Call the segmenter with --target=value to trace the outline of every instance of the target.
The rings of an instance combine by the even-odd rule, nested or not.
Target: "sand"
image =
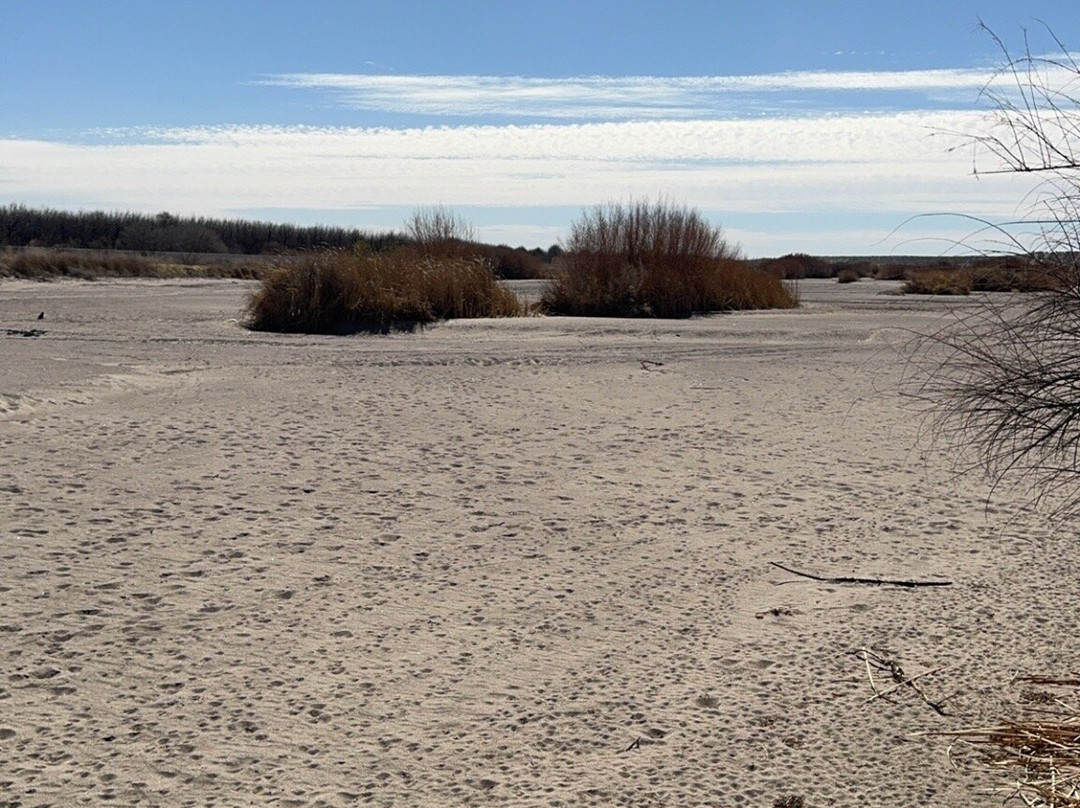
[[[1006,774],[950,760],[948,739],[922,733],[973,726],[1014,712],[1041,696],[1011,680],[1016,672],[1061,674],[1076,670],[1080,549],[1073,534],[1017,510],[1022,500],[1003,491],[987,507],[984,481],[954,474],[951,459],[918,439],[923,426],[898,392],[909,333],[933,328],[950,309],[977,301],[896,297],[891,283],[803,282],[801,310],[658,322],[554,318],[446,323],[411,335],[338,337],[252,334],[237,322],[250,284],[236,281],[6,282],[0,293],[0,805],[431,805],[794,806],[827,806],[1000,805],[990,791]],[[941,716],[909,687],[875,701],[860,648],[900,664],[949,715]],[[908,588],[820,582],[786,573],[770,561],[815,574],[952,581],[949,587]]]

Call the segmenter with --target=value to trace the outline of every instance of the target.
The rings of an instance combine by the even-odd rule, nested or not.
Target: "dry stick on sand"
[[[921,587],[933,587],[952,586],[952,581],[932,581],[902,580],[875,578],[851,577],[832,577],[820,576],[794,569],[773,560],[770,564],[792,574],[821,582],[840,584],[886,585],[910,588]]]
[[[870,649],[862,648],[852,653],[864,661],[871,688],[875,695],[866,700],[869,701],[885,697],[905,686],[911,687],[927,705],[940,715],[947,716],[941,702],[933,702],[922,689],[917,680],[946,669],[945,667],[939,667],[915,676],[908,676],[898,663]],[[887,690],[879,691],[873,676],[873,668],[887,673],[895,685]]]

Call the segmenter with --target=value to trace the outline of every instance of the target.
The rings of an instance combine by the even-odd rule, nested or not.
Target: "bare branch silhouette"
[[[1034,504],[1059,517],[1080,512],[1080,104],[1080,66],[1057,37],[1045,29],[1059,53],[1049,56],[1035,54],[1025,31],[1023,52],[1014,56],[1001,38],[984,27],[1001,49],[1004,63],[981,91],[993,110],[987,132],[968,136],[978,156],[994,163],[991,168],[976,167],[976,173],[1037,173],[1046,178],[1028,198],[1029,216],[999,224],[972,217],[1001,253],[1021,257],[1028,272],[1039,272],[1048,279],[1047,291],[990,302],[980,310],[955,315],[947,327],[919,339],[904,391],[932,409],[935,435],[957,451],[961,469],[980,468],[992,479],[991,493],[1001,485],[1019,486]]]

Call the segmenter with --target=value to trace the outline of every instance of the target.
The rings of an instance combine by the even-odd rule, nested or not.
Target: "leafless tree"
[[[957,318],[941,330],[920,341],[920,358],[930,360],[930,366],[916,362],[906,390],[931,408],[935,433],[957,451],[957,458],[988,473],[993,485],[1019,486],[1034,503],[1059,518],[1080,513],[1080,67],[1062,43],[1046,28],[1055,53],[1046,56],[1034,51],[1026,31],[1023,50],[1015,56],[998,36],[988,31],[1003,52],[1002,66],[982,91],[992,112],[985,132],[967,138],[975,148],[977,173],[1036,174],[1042,181],[1028,198],[1029,214],[1009,223],[981,223],[991,230],[1000,251],[1022,256],[1029,267],[1050,277],[1050,290],[991,304]]]
[[[405,223],[406,235],[420,245],[428,248],[452,242],[470,242],[475,241],[474,229],[470,223],[451,209],[441,205],[417,208]]]

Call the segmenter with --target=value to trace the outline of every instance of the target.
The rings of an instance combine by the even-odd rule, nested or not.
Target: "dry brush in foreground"
[[[1033,808],[1075,808],[1080,805],[1080,705],[1043,690],[1032,690],[1027,695],[1027,700],[1046,705],[1022,718],[1004,719],[995,725],[937,733],[954,739],[950,754],[957,757],[965,750],[973,751],[977,763],[1008,772],[1010,780],[996,789],[1008,802],[1014,800]],[[1062,678],[1024,675],[1020,680],[1034,685],[1075,688],[1080,686],[1080,678],[1073,676]]]

